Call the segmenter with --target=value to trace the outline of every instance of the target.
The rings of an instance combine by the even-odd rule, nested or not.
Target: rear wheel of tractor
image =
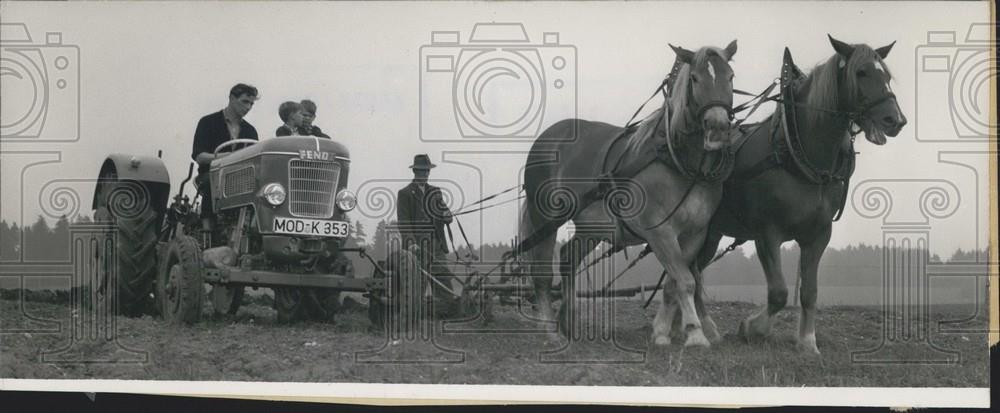
[[[277,321],[282,324],[289,324],[305,320],[309,320],[321,322],[333,322],[339,302],[339,290],[324,288],[290,287],[274,288],[275,298],[275,308],[277,312]]]
[[[220,285],[212,285],[210,296],[215,314],[220,315],[224,314],[229,315],[235,315],[241,305],[245,290],[244,286]]]
[[[330,323],[335,322],[335,317],[341,308],[340,302],[342,294],[340,290],[325,288],[308,288],[309,299],[310,298],[308,310],[310,318],[316,321]],[[321,273],[328,271],[334,274],[350,278],[354,278],[354,268],[350,261],[342,252],[338,251],[335,258],[333,265],[316,271]]]
[[[157,299],[160,303],[161,313],[164,319],[173,324],[193,324],[200,320],[204,290],[203,286],[201,250],[195,239],[186,235],[179,235],[169,243],[158,273],[157,284]]]
[[[105,260],[103,280],[104,292],[117,294],[117,310],[119,314],[130,316],[140,316],[144,314],[153,314],[156,310],[151,295],[156,277],[157,260],[156,247],[158,242],[159,216],[147,200],[148,196],[139,184],[135,183],[116,182],[105,198],[106,203],[95,211],[95,218],[98,222],[115,223],[114,234],[113,252],[106,250],[102,256]],[[116,286],[116,291],[110,289]]]
[[[314,288],[308,293],[312,294],[315,300],[315,305],[311,312],[312,319],[316,321],[327,323],[334,323],[336,314],[339,310],[340,306],[339,300],[341,295],[339,290],[326,288]]]
[[[386,274],[377,269],[373,271],[372,278],[383,280],[383,287],[379,289],[373,289],[366,293],[368,300],[367,312],[369,320],[374,331],[382,330],[385,327],[388,308],[387,304],[388,300],[386,291],[388,287]],[[391,269],[385,268],[387,272],[391,273]]]
[[[290,324],[304,319],[306,314],[306,306],[305,301],[307,293],[305,288],[291,287],[277,287],[273,289],[274,293],[274,308],[277,313],[277,322],[280,324]]]
[[[368,317],[373,329],[377,331],[384,328],[386,323],[386,313],[387,309],[385,296],[376,292],[369,293],[368,309]]]

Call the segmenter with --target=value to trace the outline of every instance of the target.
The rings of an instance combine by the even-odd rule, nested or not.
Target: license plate
[[[303,219],[293,218],[275,218],[273,224],[273,230],[277,233],[311,236],[346,238],[349,234],[349,226],[348,222],[340,221]]]

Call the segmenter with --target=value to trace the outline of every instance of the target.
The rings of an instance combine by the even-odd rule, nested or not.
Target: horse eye
[[[693,83],[698,83],[699,80],[697,75],[692,75],[691,78]]]
[[[859,70],[857,73],[857,77],[866,77],[867,75],[867,73],[863,70]]]

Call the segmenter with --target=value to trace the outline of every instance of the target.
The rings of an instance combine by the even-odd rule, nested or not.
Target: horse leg
[[[816,345],[815,328],[816,302],[818,293],[817,282],[817,277],[819,262],[828,244],[831,234],[831,226],[827,225],[814,238],[805,240],[797,240],[801,250],[799,273],[801,279],[800,296],[801,309],[799,323],[798,347],[802,351],[818,355],[820,353]]]
[[[554,257],[554,249],[557,235],[553,233],[528,252],[528,273],[532,279],[534,290],[536,313],[537,318],[547,327],[547,323],[555,320],[552,307],[550,291],[552,286],[552,261]]]
[[[721,341],[721,336],[714,321],[706,309],[704,303],[704,280],[701,272],[695,264],[692,269],[692,273],[695,279],[695,286],[694,301],[695,307],[698,317],[701,321],[703,330],[706,337],[709,341],[714,343]]]
[[[702,330],[702,324],[698,318],[694,303],[695,280],[688,266],[690,262],[684,256],[676,235],[668,233],[663,236],[652,236],[649,242],[655,254],[671,278],[676,284],[675,296],[681,311],[682,327],[687,333],[687,339],[684,346],[698,346],[709,347],[710,345]]]
[[[710,264],[716,253],[719,245],[723,236],[722,233],[713,231],[710,227],[707,232],[705,241],[701,249],[698,254],[696,261],[696,266],[699,272],[703,271]]]
[[[560,331],[564,336],[569,337],[572,330],[571,322],[574,318],[571,303],[576,297],[576,291],[575,284],[577,272],[587,255],[601,242],[600,238],[586,235],[574,234],[567,243],[560,247],[559,269],[561,277],[562,297],[559,315],[559,325]]]
[[[701,321],[706,336],[710,342],[717,342],[721,340],[721,336],[715,323],[705,308],[704,303],[704,283],[703,270],[708,266],[715,255],[719,244],[722,238],[722,234],[710,230],[707,233],[705,242],[697,257],[695,266],[691,269],[696,281],[695,297],[694,297],[696,310]]]
[[[765,274],[767,285],[767,304],[756,313],[743,321],[740,326],[739,333],[746,339],[765,336],[769,333],[771,326],[771,317],[786,306],[788,291],[785,279],[782,273],[780,258],[780,237],[772,232],[768,232],[761,239],[755,240],[757,253]]]
[[[664,282],[661,297],[662,300],[653,322],[653,329],[652,338],[655,344],[661,346],[665,346],[671,344],[670,335],[675,316],[679,307],[675,299],[676,291],[676,283],[673,279],[669,279]]]

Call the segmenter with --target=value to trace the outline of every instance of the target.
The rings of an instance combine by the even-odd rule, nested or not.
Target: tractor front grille
[[[254,169],[251,164],[242,168],[230,171],[226,171],[223,178],[223,197],[230,197],[254,192],[255,184]]]
[[[291,214],[298,217],[313,218],[329,218],[333,215],[335,204],[335,193],[339,179],[340,165],[336,163],[294,159],[289,162],[289,206]]]

